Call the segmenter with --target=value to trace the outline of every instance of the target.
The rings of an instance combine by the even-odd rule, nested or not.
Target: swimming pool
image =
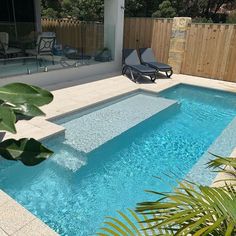
[[[218,154],[228,155],[236,145],[236,139],[228,137],[229,133],[224,131],[228,129],[234,134],[236,130],[236,96],[233,94],[183,85],[180,85],[160,93],[158,96],[166,99],[166,109],[160,112],[155,103],[156,96],[149,94],[136,94],[84,115],[73,115],[57,122],[66,128],[65,138],[61,137],[49,140],[45,143],[56,152],[55,156],[41,165],[31,168],[24,167],[21,163],[2,161],[0,179],[0,187],[29,210],[40,218],[61,235],[93,235],[104,220],[107,215],[114,216],[116,210],[123,210],[128,207],[132,208],[137,202],[149,200],[153,200],[151,196],[142,191],[146,189],[162,191],[169,190],[169,186],[160,183],[152,176],[156,175],[164,178],[165,173],[173,172],[180,179],[191,173],[195,173],[192,178],[197,177],[194,168],[199,166],[199,160],[206,161],[205,154],[210,147]],[[204,183],[208,184],[214,176],[204,175]],[[206,171],[201,168],[197,168],[197,175],[202,176]]]

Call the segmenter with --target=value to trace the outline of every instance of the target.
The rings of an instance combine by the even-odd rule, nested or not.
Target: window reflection
[[[79,67],[85,65],[89,65],[106,62],[113,60],[112,49],[108,48],[104,44],[104,21],[102,12],[100,19],[92,20],[87,19],[85,20],[80,20],[69,17],[59,18],[40,18],[40,0],[0,0],[0,77],[34,73],[72,67]],[[114,41],[114,34],[110,38]],[[115,29],[108,31],[115,32]],[[109,45],[115,45],[113,43]]]

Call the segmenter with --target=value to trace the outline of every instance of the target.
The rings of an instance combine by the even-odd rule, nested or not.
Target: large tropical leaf
[[[33,166],[38,164],[50,157],[53,153],[53,152],[48,149],[35,139],[28,139],[24,138],[19,140],[9,139],[4,141],[0,143],[0,155],[4,158],[10,160],[16,161],[20,161],[25,165],[29,166]]]
[[[11,108],[7,107],[0,106],[0,130],[3,131],[8,131],[12,133],[16,133],[15,123],[16,121],[16,117],[14,113]]]
[[[35,105],[26,103],[22,104],[4,104],[0,105],[0,109],[2,107],[6,107],[12,110],[16,116],[16,121],[21,120],[28,120],[34,117],[39,116],[44,116],[45,114],[40,108]]]
[[[24,119],[26,117],[30,118],[38,116],[44,116],[45,114],[41,109],[36,106],[32,104],[29,104],[26,103],[22,104],[13,104],[15,105],[10,108],[16,113],[18,121],[20,119]]]
[[[41,106],[50,103],[53,99],[53,95],[48,91],[32,85],[29,85],[21,83],[11,83],[13,84],[9,84],[2,87],[0,87],[0,100],[15,104],[22,104],[26,103],[31,104],[38,106]]]

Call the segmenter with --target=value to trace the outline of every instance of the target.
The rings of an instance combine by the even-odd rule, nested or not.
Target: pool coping
[[[134,94],[142,91],[156,95],[162,91],[183,84],[204,88],[236,93],[236,84],[234,83],[191,76],[181,75],[173,75],[173,79],[158,80],[155,84],[135,84],[123,76],[117,76],[103,80],[91,82],[91,83],[80,85],[70,87],[53,91],[54,96],[56,101],[42,108],[47,115],[45,117],[35,118],[27,122],[23,121],[17,123],[17,127],[18,133],[15,135],[7,134],[4,139],[11,138],[18,139],[24,137],[33,137],[38,140],[43,140],[56,135],[63,135],[65,128],[52,122],[58,119],[78,112],[82,112],[91,108],[110,101],[115,100],[128,94]],[[47,236],[54,235],[58,235],[55,231],[48,226],[27,210],[4,192],[0,189],[0,235],[6,236],[7,235],[32,235],[32,231],[36,235],[43,235]],[[81,100],[77,95],[80,91],[85,97]],[[61,101],[61,96],[68,99],[67,100],[64,105]],[[98,90],[98,96],[91,96],[89,92],[96,93]],[[232,155],[236,155],[236,147],[232,154]],[[217,175],[217,179],[225,177],[218,176]],[[86,92],[88,93],[87,98],[86,96]],[[106,89],[101,91],[100,89]],[[14,222],[12,219],[14,216]]]

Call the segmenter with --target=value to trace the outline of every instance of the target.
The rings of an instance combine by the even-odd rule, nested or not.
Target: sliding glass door
[[[35,31],[35,13],[34,0],[0,0],[0,32],[7,32],[9,35],[9,42],[11,43],[20,39],[23,37],[27,37],[31,32]]]

